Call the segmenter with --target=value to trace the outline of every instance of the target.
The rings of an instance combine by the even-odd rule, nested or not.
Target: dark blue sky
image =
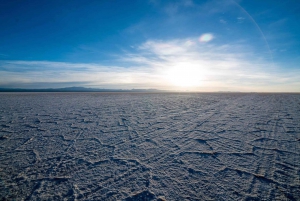
[[[299,34],[300,4],[298,0],[276,1],[250,1],[217,0],[209,1],[183,0],[173,1],[151,0],[123,1],[119,0],[101,1],[17,1],[1,1],[0,13],[0,87],[44,88],[50,87],[80,86],[114,88],[153,88],[183,90],[210,91],[221,90],[256,91],[300,91],[300,45]]]

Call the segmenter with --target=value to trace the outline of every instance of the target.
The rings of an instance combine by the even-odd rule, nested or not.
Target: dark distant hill
[[[129,90],[117,89],[102,89],[94,88],[76,87],[68,87],[64,88],[56,88],[38,89],[31,89],[13,88],[0,88],[0,92],[164,92],[163,90],[151,89],[133,89]]]

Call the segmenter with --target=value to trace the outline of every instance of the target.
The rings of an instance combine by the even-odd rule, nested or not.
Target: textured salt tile
[[[0,200],[211,200],[298,200],[300,196],[300,162],[300,94],[246,94],[242,93],[232,94],[152,94],[58,93],[6,93],[0,95]]]

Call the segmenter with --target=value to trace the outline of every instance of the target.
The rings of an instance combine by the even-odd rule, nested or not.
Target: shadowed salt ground
[[[300,200],[300,95],[294,94],[146,94],[64,93],[0,93],[0,200],[123,200],[127,201],[148,200]]]

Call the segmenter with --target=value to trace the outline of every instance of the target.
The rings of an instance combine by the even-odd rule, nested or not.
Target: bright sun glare
[[[192,65],[179,65],[168,69],[166,72],[166,79],[173,85],[179,87],[196,87],[201,85],[201,81],[202,81],[204,72],[202,72],[200,68]]]

